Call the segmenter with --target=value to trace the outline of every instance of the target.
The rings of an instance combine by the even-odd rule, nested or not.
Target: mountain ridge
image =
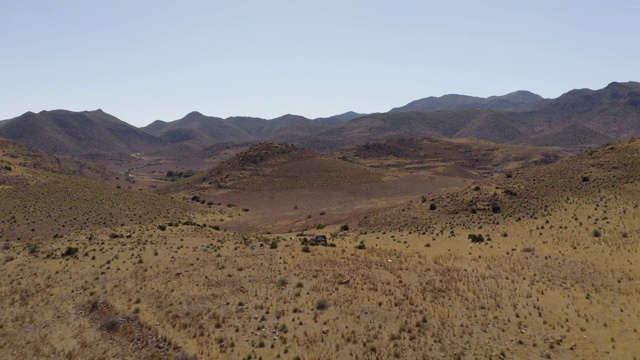
[[[448,94],[438,97],[433,96],[412,101],[405,105],[400,107],[393,108],[388,112],[428,111],[451,110],[458,110],[472,108],[481,108],[507,110],[514,110],[533,103],[543,100],[541,96],[525,90],[519,90],[500,96],[491,96],[486,98],[456,94]]]
[[[42,111],[38,113],[28,112],[18,117],[4,121],[0,130],[0,136],[42,150],[58,154],[64,154],[113,153],[134,153],[146,151],[166,145],[163,141],[146,133],[123,121],[98,109],[94,111],[75,112],[63,110]]]
[[[364,114],[349,112],[326,118],[311,119],[297,115],[287,114],[273,119],[239,116],[224,118],[205,115],[194,110],[180,119],[172,121],[157,120],[144,127],[136,128],[101,110],[77,112],[62,110],[42,111],[38,113],[28,112],[18,117],[0,122],[0,136],[43,150],[59,154],[82,155],[90,153],[127,153],[150,152],[168,154],[174,149],[181,149],[179,153],[198,152],[214,144],[231,143],[254,143],[269,141],[292,143],[318,151],[333,151],[341,147],[398,137],[428,137],[461,138],[474,137],[501,143],[535,144],[579,148],[594,147],[613,140],[626,139],[640,134],[640,82],[613,82],[601,89],[573,89],[554,99],[545,99],[529,91],[521,90],[504,95],[485,98],[454,94],[420,99],[386,113]]]

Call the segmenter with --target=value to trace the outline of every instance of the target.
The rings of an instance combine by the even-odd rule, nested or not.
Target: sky
[[[640,43],[637,25],[640,14],[640,1],[540,0],[431,1],[387,0],[270,0],[190,0],[0,0],[0,119],[9,119],[30,111],[61,109],[77,111],[100,109],[136,126],[144,126],[158,119],[169,121],[180,119],[192,110],[217,117],[242,116],[273,118],[290,113],[312,118],[326,117],[350,111],[363,113],[384,112],[420,98],[453,93],[486,97],[525,89],[552,99],[574,88],[599,89],[614,81],[640,81]]]

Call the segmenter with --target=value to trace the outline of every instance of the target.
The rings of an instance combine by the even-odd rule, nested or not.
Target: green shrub
[[[360,244],[357,245],[356,248],[357,249],[363,250],[367,248],[366,247],[363,240],[362,242],[361,240]]]
[[[501,207],[498,203],[494,202],[492,202],[490,206],[491,206],[491,211],[494,213],[500,213],[501,211]]]
[[[74,247],[68,246],[62,255],[63,257],[70,256],[74,256],[78,253],[79,249],[76,247]]]
[[[160,225],[158,225],[159,230],[164,231],[165,231],[167,227],[165,226],[167,225],[162,224]]]
[[[349,228],[348,224],[345,224],[340,227],[340,231],[348,231],[349,229]]]

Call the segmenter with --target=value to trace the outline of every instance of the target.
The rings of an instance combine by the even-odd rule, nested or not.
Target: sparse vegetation
[[[174,182],[179,180],[188,178],[194,175],[195,171],[190,169],[182,172],[176,171],[171,170],[167,171],[166,176],[162,180]]]
[[[461,181],[458,188],[427,193],[417,167],[399,177],[414,193],[387,193],[364,206],[327,193],[333,189],[281,189],[263,194],[203,186],[184,189],[194,178],[166,185],[167,189],[115,191],[112,174],[107,185],[47,173],[47,178],[12,157],[13,171],[2,173],[6,178],[26,173],[42,186],[4,187],[0,207],[2,267],[0,331],[4,330],[0,358],[195,358],[301,358],[307,354],[325,354],[329,358],[420,358],[427,355],[436,358],[528,358],[534,353],[546,358],[633,357],[639,307],[636,300],[640,281],[636,224],[640,210],[633,195],[640,191],[637,152],[640,145],[636,140],[539,167],[519,168],[511,179],[502,176],[505,166],[478,180]],[[351,193],[394,191],[393,178],[387,183],[348,187]],[[578,176],[588,168],[590,182],[583,185]],[[451,142],[451,153],[464,153]],[[317,230],[321,218],[326,231]],[[202,198],[190,202],[194,192]],[[164,193],[175,186],[180,191]],[[432,202],[439,211],[429,211]]]

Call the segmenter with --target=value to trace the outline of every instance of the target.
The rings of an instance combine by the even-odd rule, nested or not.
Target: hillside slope
[[[58,157],[5,140],[0,140],[0,240],[22,240],[34,243],[51,239],[55,235],[62,236],[67,234],[80,232],[86,234],[101,228],[115,229],[127,225],[148,225],[161,221],[182,219],[199,210],[169,198],[133,190],[104,182],[106,176],[110,174],[101,166],[80,161]]]
[[[28,112],[18,117],[6,121],[0,129],[0,136],[42,150],[57,154],[72,155],[99,153],[124,153],[128,154],[142,152],[158,148],[166,143],[100,110],[92,111],[75,112],[63,110],[54,110],[37,113]]]
[[[292,189],[343,184],[364,183],[381,181],[383,177],[382,172],[359,165],[315,153],[292,145],[272,143],[260,143],[234,156],[230,159],[213,168],[174,185],[163,190],[167,192],[182,191],[186,189],[195,189],[210,188],[244,190],[256,191],[261,190]]]
[[[510,222],[527,219],[548,218],[553,214],[557,217],[566,217],[585,208],[607,208],[607,202],[636,206],[640,200],[640,136],[628,141],[613,143],[582,154],[565,157],[556,162],[521,168],[511,171],[506,171],[491,178],[480,181],[466,188],[449,190],[430,199],[438,208],[437,212],[430,211],[419,204],[409,204],[400,211],[394,212],[387,212],[382,216],[389,221],[389,226],[415,226],[419,223],[430,227],[443,220],[442,215],[451,223],[464,228],[472,228],[474,224]],[[406,211],[411,211],[412,217],[408,218],[402,214]],[[364,223],[375,223],[376,216]]]

